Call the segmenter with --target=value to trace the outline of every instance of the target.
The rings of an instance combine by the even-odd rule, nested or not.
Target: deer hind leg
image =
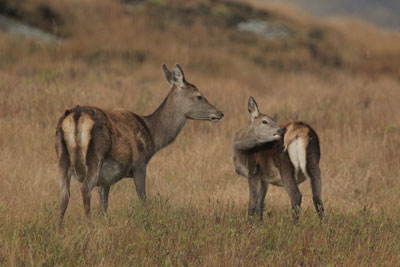
[[[291,200],[292,216],[293,220],[293,224],[296,224],[299,218],[300,211],[301,205],[302,195],[298,188],[297,184],[294,182],[293,184],[292,182],[289,186],[285,186],[286,190],[288,193]]]
[[[259,202],[259,197],[261,186],[261,179],[260,179],[257,177],[252,177],[248,179],[249,185],[249,199],[248,212],[248,216],[250,217],[254,216],[255,212],[259,210],[258,206]]]
[[[307,167],[310,178],[311,187],[313,196],[313,200],[316,211],[321,220],[324,214],[324,208],[323,203],[321,199],[321,174],[319,166],[315,161],[310,161]]]
[[[110,186],[99,186],[98,190],[100,202],[100,208],[101,212],[106,212],[108,207],[108,196],[109,194]]]
[[[59,162],[59,177],[61,193],[60,200],[59,218],[58,225],[59,229],[61,229],[63,219],[69,202],[70,194],[70,182],[72,174],[72,170],[70,168],[69,160],[67,155],[68,154],[63,152],[61,155]]]
[[[293,220],[293,224],[296,224],[297,220],[298,220],[300,211],[302,196],[301,192],[300,192],[296,181],[295,174],[295,169],[290,162],[289,159],[285,159],[281,166],[280,172],[283,183],[286,190],[291,200],[292,216]]]
[[[261,183],[258,196],[257,203],[257,214],[261,221],[263,218],[264,206],[265,198],[267,193],[268,187],[268,183],[261,181]]]
[[[102,160],[100,160],[95,157],[90,157],[88,154],[87,163],[87,173],[86,177],[82,183],[81,190],[85,213],[88,218],[90,215],[90,210],[91,192],[93,189],[97,184],[99,178],[99,174],[102,162]]]
[[[85,213],[88,218],[90,215],[90,193],[88,188],[88,184],[86,180],[84,180],[81,186],[81,193],[84,206]]]

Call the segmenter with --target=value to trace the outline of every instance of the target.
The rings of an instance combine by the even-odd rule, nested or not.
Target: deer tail
[[[61,127],[64,133],[64,138],[69,155],[72,170],[81,177],[86,175],[87,168],[86,159],[88,147],[91,139],[91,132],[95,122],[89,115],[83,112],[79,114],[73,112],[63,119]]]

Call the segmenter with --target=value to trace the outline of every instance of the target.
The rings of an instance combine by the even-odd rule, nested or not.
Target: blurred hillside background
[[[296,6],[276,1],[167,0],[0,0],[0,266],[316,266],[396,266],[400,260],[400,115],[400,34],[397,29],[396,2],[359,2],[360,9],[353,8],[352,1],[292,1]],[[99,216],[96,191],[92,195],[92,217],[89,222],[84,218],[78,183],[72,180],[70,201],[62,234],[56,231],[59,195],[54,137],[57,119],[66,109],[78,105],[93,105],[105,108],[122,107],[145,116],[155,110],[167,94],[169,88],[161,69],[162,62],[170,66],[180,62],[188,81],[196,85],[208,99],[226,114],[218,124],[190,120],[175,142],[154,156],[148,167],[147,186],[149,201],[145,207],[138,200],[132,180],[126,179],[111,187],[109,209],[105,216]],[[323,200],[326,206],[326,216],[321,223],[314,212],[308,180],[300,186],[303,196],[301,219],[295,228],[291,224],[289,209],[290,202],[284,189],[271,186],[266,199],[266,217],[263,223],[247,221],[248,184],[245,179],[235,174],[231,159],[231,146],[234,132],[248,124],[247,101],[250,95],[255,97],[262,112],[270,114],[277,113],[282,124],[291,120],[301,120],[310,124],[319,133],[322,154]],[[368,22],[359,19],[351,10],[359,12]]]
[[[339,17],[337,16],[352,17],[362,19],[372,24],[376,24],[385,27],[396,29],[400,28],[400,2],[396,0],[341,0],[337,1],[321,0],[283,0],[274,2],[284,2],[292,4],[314,15],[325,17]]]

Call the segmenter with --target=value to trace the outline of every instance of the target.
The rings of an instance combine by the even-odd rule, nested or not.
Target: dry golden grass
[[[76,19],[64,31],[72,36],[59,44],[39,44],[0,33],[0,265],[9,266],[74,266],[81,265],[110,266],[253,266],[257,265],[274,266],[343,266],[376,265],[393,266],[399,262],[400,238],[400,118],[399,114],[400,86],[398,73],[382,68],[372,76],[370,67],[350,64],[353,57],[366,65],[382,66],[386,51],[393,55],[390,67],[397,66],[399,39],[386,33],[369,34],[367,47],[379,47],[383,35],[394,40],[392,46],[386,45],[367,62],[348,52],[358,48],[358,41],[367,38],[360,29],[353,43],[343,28],[304,21],[299,29],[318,26],[330,36],[343,36],[340,46],[327,40],[321,47],[333,46],[336,52],[343,48],[345,64],[341,67],[325,65],[309,56],[303,48],[293,45],[293,50],[279,50],[281,43],[244,34],[240,36],[231,29],[220,29],[218,25],[206,27],[199,17],[188,26],[173,17],[155,19],[151,12],[160,15],[159,5],[165,5],[165,1],[154,1],[147,6],[125,7],[114,1],[85,0],[66,4],[66,0],[52,2],[56,9],[64,9],[67,17]],[[90,224],[85,220],[77,181],[72,182],[72,195],[65,219],[64,231],[60,235],[55,229],[58,213],[59,194],[54,138],[56,120],[67,107],[87,104],[105,107],[123,107],[141,114],[150,114],[161,102],[170,89],[160,68],[163,61],[170,66],[177,62],[181,64],[189,81],[197,85],[207,98],[226,114],[219,124],[190,121],[173,144],[154,156],[148,167],[147,183],[149,203],[145,208],[138,200],[132,180],[126,178],[111,188],[109,211],[104,217],[97,215],[97,196],[94,191]],[[293,228],[288,212],[289,200],[283,188],[271,187],[266,198],[268,216],[263,223],[249,223],[246,218],[248,191],[247,181],[235,174],[231,160],[231,145],[234,132],[248,123],[247,98],[254,95],[262,112],[279,114],[280,121],[301,120],[310,123],[320,136],[322,155],[323,197],[326,207],[326,218],[320,223],[313,209],[308,182],[300,186],[303,193],[303,208],[299,224]],[[303,56],[301,68],[260,65],[252,60],[268,47],[277,48],[271,56],[285,64]],[[301,43],[307,33],[299,33],[291,44]],[[74,9],[79,3],[81,10]]]

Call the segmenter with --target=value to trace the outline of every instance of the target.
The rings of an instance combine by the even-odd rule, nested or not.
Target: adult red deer
[[[251,124],[236,133],[233,146],[233,160],[236,172],[241,175],[247,178],[249,183],[249,204],[248,215],[253,216],[255,211],[261,220],[262,219],[264,207],[264,202],[269,184],[280,186],[284,186],[290,198],[293,212],[293,222],[295,223],[298,219],[302,196],[297,186],[307,178],[311,181],[311,186],[315,208],[321,219],[325,210],[321,198],[321,177],[319,165],[320,155],[319,139],[315,131],[307,124],[300,122],[292,122],[281,128],[276,121],[276,114],[272,117],[265,114],[260,113],[256,102],[251,96],[248,103],[248,109],[251,116]]]
[[[60,228],[68,205],[70,194],[70,181],[72,176],[82,183],[81,190],[86,216],[89,216],[91,192],[98,185],[102,210],[107,211],[110,186],[125,177],[134,178],[137,193],[141,200],[146,200],[145,182],[146,178],[146,168],[149,161],[156,152],[173,142],[186,123],[188,119],[197,120],[206,120],[217,122],[223,117],[223,113],[209,103],[196,86],[186,81],[181,67],[177,63],[171,71],[163,64],[163,70],[168,81],[172,86],[169,93],[162,103],[150,116],[140,116],[127,110],[117,109],[110,110],[89,106],[78,106],[72,109],[66,110],[59,120],[56,129],[56,150],[58,158],[59,176],[61,191],[59,222]]]

